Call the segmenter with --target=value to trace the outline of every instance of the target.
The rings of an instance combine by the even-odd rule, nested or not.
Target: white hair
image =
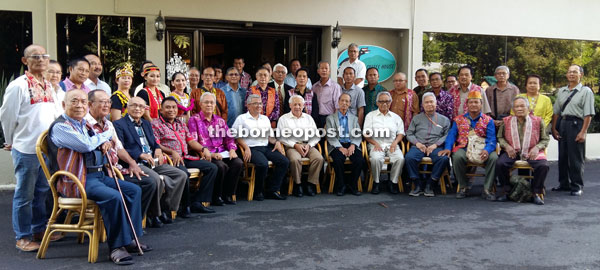
[[[506,66],[505,66],[501,65],[503,66],[499,66],[495,69],[495,73],[496,73],[500,70],[504,70],[508,73],[506,74],[510,74],[510,71],[508,67]]]
[[[261,96],[257,94],[253,94],[249,95],[246,101],[246,105],[250,104],[251,100],[255,98],[261,99]]]
[[[294,98],[299,99],[303,100],[302,101],[302,105],[303,104],[305,103],[305,99],[302,96],[298,95],[292,95],[289,99],[288,103],[289,102],[291,104]]]
[[[425,92],[427,93],[424,93],[422,97],[422,101],[423,101],[426,99],[424,98],[430,96],[433,97],[434,101],[435,102],[437,103],[437,99],[434,93],[430,92]]]
[[[379,92],[376,97],[376,101],[380,99],[378,98],[382,95],[386,95],[391,99],[389,100],[393,100],[391,94],[387,91],[381,91],[383,92]]]
[[[278,67],[282,67],[284,70],[286,75],[288,72],[288,71],[287,67],[280,63],[278,63],[274,65],[273,68],[273,73]]]
[[[200,102],[202,102],[205,98],[207,96],[211,96],[214,100],[216,103],[216,96],[212,93],[208,92],[204,92],[201,96],[200,98]]]

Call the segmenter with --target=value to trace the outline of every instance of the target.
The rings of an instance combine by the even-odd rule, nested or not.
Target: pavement
[[[146,229],[147,233],[140,239],[155,249],[142,256],[134,256],[135,263],[127,269],[384,269],[600,269],[600,162],[594,161],[586,164],[584,193],[582,197],[572,197],[568,193],[547,191],[546,205],[538,206],[531,203],[487,202],[476,193],[481,192],[482,178],[477,178],[470,197],[460,200],[454,198],[454,193],[428,198],[423,197],[413,198],[406,194],[392,195],[385,192],[378,195],[367,194],[357,197],[349,194],[343,197],[328,194],[299,198],[292,197],[285,201],[247,202],[241,198],[236,206],[214,207],[218,213],[210,215],[195,215],[189,219],[176,218],[175,223],[159,229]],[[14,235],[10,224],[12,191],[2,191],[0,195],[0,215],[6,217],[6,222],[0,223],[0,269],[110,269],[117,267],[108,260],[108,247],[101,243],[98,263],[87,264],[87,243],[79,246],[72,235],[59,242],[51,243],[45,260],[37,260],[34,253],[25,253],[15,249]],[[557,163],[551,163],[551,169],[545,185],[549,188],[557,185]]]

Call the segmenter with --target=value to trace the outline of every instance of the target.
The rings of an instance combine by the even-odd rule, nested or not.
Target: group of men
[[[380,174],[389,171],[388,191],[395,195],[404,184],[400,179],[404,165],[411,185],[410,196],[434,196],[434,186],[447,171],[452,169],[459,186],[456,198],[465,198],[470,184],[468,175],[474,165],[485,167],[484,197],[489,200],[505,201],[511,188],[509,170],[517,160],[526,161],[533,169],[532,191],[535,204],[543,204],[544,183],[548,169],[545,153],[549,138],[544,119],[531,113],[534,108],[527,98],[517,96],[519,89],[508,82],[508,68],[503,66],[496,68],[498,83],[485,90],[472,82],[473,70],[467,66],[460,67],[457,76],[447,76],[445,85],[441,74],[419,69],[415,75],[418,85],[415,91],[407,88],[407,75],[399,72],[393,76],[394,89],[388,91],[380,84],[377,68],[367,68],[358,58],[358,46],[351,43],[348,49],[349,60],[341,65],[337,73],[337,82],[330,78],[330,64],[323,60],[318,65],[319,80],[309,87],[308,71],[293,60],[291,78],[285,66],[276,63],[272,71],[262,66],[256,73],[256,85],[250,86],[251,76],[243,71],[243,59],[236,59],[232,68],[226,70],[225,102],[211,92],[202,93],[197,100],[199,107],[187,124],[177,119],[178,101],[170,96],[162,100],[159,117],[150,122],[142,117],[148,106],[142,98],[135,97],[128,100],[126,116],[111,124],[107,117],[110,111],[110,96],[96,76],[77,67],[70,68],[70,83],[62,101],[44,76],[49,60],[46,50],[38,45],[27,46],[22,59],[28,70],[7,87],[0,116],[6,140],[5,149],[12,153],[17,185],[13,201],[13,225],[19,250],[37,251],[47,220],[45,200],[49,188],[35,153],[35,143],[42,131],[49,130],[50,167],[52,171],[65,170],[72,172],[83,182],[87,196],[99,205],[106,228],[111,259],[118,264],[134,263],[130,253],[137,250],[150,251],[151,247],[133,242],[134,231],[140,237],[143,233],[141,222],[145,214],[151,228],[173,222],[170,213],[175,210],[181,218],[190,217],[190,212],[215,213],[211,205],[235,204],[236,188],[243,162],[252,162],[255,167],[255,200],[271,199],[286,200],[285,192],[281,192],[287,168],[294,184],[294,196],[315,196],[326,155],[331,157],[337,195],[360,195],[358,180],[367,164],[373,183],[372,194],[380,193]],[[573,64],[566,73],[569,85],[559,90],[551,127],[554,138],[559,140],[559,186],[552,190],[568,190],[573,195],[581,195],[586,131],[594,112],[592,91],[580,83],[584,70]],[[66,179],[59,179],[58,189],[62,196],[78,196],[82,191]],[[203,174],[198,190],[190,190],[188,168],[197,168]],[[114,166],[123,173],[125,181],[119,181],[124,201],[115,188],[114,174],[108,168]],[[427,178],[421,173],[420,164],[425,156],[432,160]],[[302,181],[302,166],[309,166],[306,184]],[[203,69],[202,80],[211,78],[211,70]],[[128,225],[125,207],[129,209],[133,226]],[[367,142],[368,161],[363,152],[362,140]],[[500,192],[494,192],[496,176],[501,184]],[[90,65],[93,73],[102,72],[96,65]],[[326,144],[328,153],[320,153],[318,149]],[[218,106],[230,108],[219,115]],[[86,86],[84,77],[87,73],[91,83]],[[267,177],[271,162],[274,173]],[[350,174],[345,175],[350,161]]]

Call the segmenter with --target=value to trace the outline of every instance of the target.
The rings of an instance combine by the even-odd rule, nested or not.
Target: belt
[[[566,116],[562,116],[562,120],[571,121],[580,121],[584,120],[580,118],[575,116],[565,115]]]
[[[103,171],[103,167],[93,168],[88,168],[90,167],[86,168],[87,172],[87,173],[91,173],[102,172]]]

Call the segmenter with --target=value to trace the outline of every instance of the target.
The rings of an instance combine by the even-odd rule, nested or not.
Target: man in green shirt
[[[383,91],[387,91],[388,90],[378,83],[379,77],[378,69],[374,67],[367,68],[366,75],[368,84],[363,87],[365,94],[366,107],[365,108],[365,115],[372,111],[378,110],[378,107],[376,103],[376,98],[379,93]]]

